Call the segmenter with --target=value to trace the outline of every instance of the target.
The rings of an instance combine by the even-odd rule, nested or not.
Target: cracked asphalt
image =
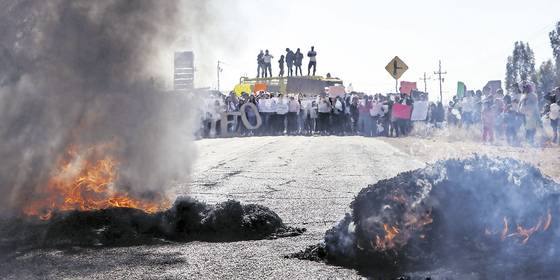
[[[340,220],[349,209],[349,204],[360,189],[381,179],[392,177],[400,172],[422,167],[426,164],[382,138],[332,137],[262,137],[200,140],[195,143],[198,149],[190,183],[177,186],[171,191],[178,196],[191,196],[211,204],[234,198],[244,203],[257,203],[267,206],[280,215],[287,225],[305,228],[309,230],[302,236],[270,240],[218,243],[199,242],[117,248],[55,250],[37,250],[0,256],[0,278],[5,279],[307,279],[361,278],[355,271],[313,262],[282,258],[283,256],[303,249],[322,240],[324,232]]]

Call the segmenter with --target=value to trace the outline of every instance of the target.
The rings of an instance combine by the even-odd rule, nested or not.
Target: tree
[[[506,90],[509,92],[515,92],[514,86],[515,87],[517,83],[516,76],[516,71],[517,71],[516,67],[517,65],[513,63],[513,58],[514,57],[510,56],[506,59],[508,60],[506,66],[506,75],[505,82]]]
[[[506,89],[510,92],[516,92],[519,85],[529,82],[536,83],[537,79],[535,68],[535,60],[533,51],[528,44],[520,41],[514,43],[514,49],[512,55],[508,57],[506,68]]]
[[[551,59],[542,63],[537,73],[537,92],[540,96],[544,96],[551,92],[554,87],[557,80],[556,69],[555,65]]]
[[[556,85],[560,86],[560,67],[557,66],[560,65],[560,23],[559,21],[556,25],[555,29],[549,33],[549,35],[551,46],[553,50],[553,56],[555,60],[556,70]]]

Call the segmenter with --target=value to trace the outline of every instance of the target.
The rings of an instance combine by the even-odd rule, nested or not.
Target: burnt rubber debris
[[[149,214],[139,209],[127,208],[111,208],[93,211],[75,211],[54,213],[50,220],[45,221],[32,217],[21,217],[2,220],[0,224],[0,249],[9,250],[27,248],[33,248],[79,246],[89,247],[94,246],[128,246],[169,242],[187,242],[192,241],[227,242],[247,240],[270,239],[301,235],[306,229],[286,226],[278,215],[267,207],[254,204],[248,204],[244,205],[237,201],[231,200],[214,205],[210,205],[190,198],[179,198],[171,208],[165,211]]]
[[[380,181],[363,189],[351,204],[351,213],[346,215],[339,223],[325,233],[323,242],[286,257],[322,262],[355,269],[364,275],[385,278],[407,277],[421,271],[453,271],[459,273],[476,273],[481,277],[503,277],[507,274],[516,279],[555,278],[560,271],[560,229],[558,221],[560,206],[559,185],[544,175],[535,167],[510,158],[492,158],[476,155],[468,159],[440,161],[425,168],[402,173],[393,178]],[[422,274],[424,279],[433,274]]]

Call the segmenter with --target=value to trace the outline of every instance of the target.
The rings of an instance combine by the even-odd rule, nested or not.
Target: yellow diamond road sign
[[[385,68],[393,78],[398,80],[408,69],[408,67],[397,55],[395,58],[391,60],[387,66]]]

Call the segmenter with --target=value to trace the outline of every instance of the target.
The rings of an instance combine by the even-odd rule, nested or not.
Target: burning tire
[[[127,246],[168,242],[187,242],[196,240],[214,242],[221,242],[263,239],[301,235],[306,229],[287,227],[278,215],[266,207],[253,204],[243,205],[239,202],[231,200],[213,206],[188,198],[177,199],[173,206],[168,210],[151,214],[138,209],[128,208],[111,208],[93,211],[81,211],[57,212],[48,220],[44,220],[34,217],[29,217],[6,220],[0,223],[0,249],[7,250],[43,247],[90,246]]]
[[[332,264],[356,268],[368,275],[381,275],[398,276],[404,273],[446,268],[452,271],[477,272],[485,277],[515,272],[519,275],[538,272],[537,276],[557,275],[559,253],[556,249],[559,229],[554,219],[558,217],[560,186],[542,174],[537,168],[512,159],[497,159],[475,156],[469,159],[440,161],[423,169],[402,173],[393,178],[381,181],[362,190],[351,204],[352,214],[348,214],[339,224],[326,232],[324,242],[291,256],[304,259],[323,260]]]

